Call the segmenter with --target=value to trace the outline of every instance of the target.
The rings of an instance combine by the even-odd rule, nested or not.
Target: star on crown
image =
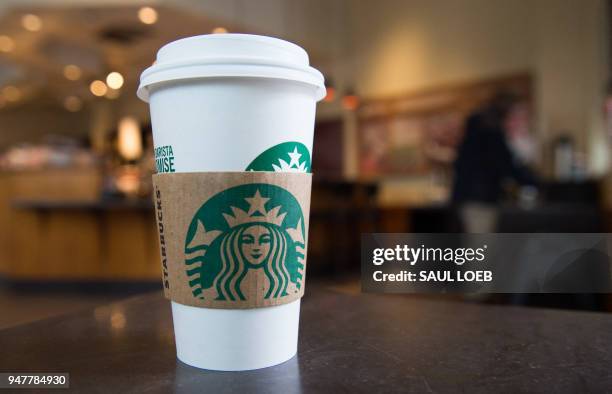
[[[265,207],[270,198],[262,197],[259,190],[257,190],[254,196],[245,198],[245,199],[249,204],[248,212],[237,207],[231,206],[232,214],[223,213],[224,218],[230,227],[232,228],[242,224],[256,222],[265,222],[281,226],[286,215],[286,213],[279,213],[281,206],[277,206],[267,211]]]
[[[289,163],[282,159],[278,158],[279,165],[271,164],[275,172],[307,172],[306,165],[306,161],[299,162],[302,154],[298,152],[297,145],[292,152],[287,152],[290,159]]]

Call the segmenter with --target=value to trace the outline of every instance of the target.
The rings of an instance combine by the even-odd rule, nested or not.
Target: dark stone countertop
[[[171,392],[186,393],[301,393],[458,392],[483,393],[562,392],[612,392],[612,315],[500,306],[489,306],[403,296],[356,294],[321,286],[311,286],[303,302],[298,356],[282,365],[261,370],[235,373],[203,371],[177,362],[175,355],[169,303],[158,292],[72,315],[58,317],[0,331],[0,371],[68,371],[71,375],[71,389],[82,392],[143,393]]]

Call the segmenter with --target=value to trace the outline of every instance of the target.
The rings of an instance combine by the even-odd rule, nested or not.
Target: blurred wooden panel
[[[343,143],[343,119],[334,119],[332,120],[320,121],[316,123],[313,143],[312,164],[313,172],[320,178],[340,179],[343,174],[343,164],[344,160]]]
[[[34,272],[39,271],[42,277],[59,278],[68,280],[75,279],[90,278],[95,279],[100,277],[101,267],[100,257],[101,249],[98,222],[97,217],[86,212],[70,212],[58,210],[39,212],[39,226],[40,246],[37,258],[37,267],[32,267]]]
[[[98,168],[80,168],[78,169],[56,169],[1,172],[0,177],[0,245],[4,245],[0,254],[0,273],[10,278],[54,278],[67,279],[75,277],[88,277],[96,270],[91,266],[97,264],[99,251],[96,219],[82,213],[69,213],[62,211],[43,211],[14,208],[13,201],[20,199],[51,201],[93,201],[99,197],[102,177]]]
[[[16,223],[10,236],[11,247],[8,254],[10,264],[3,264],[3,275],[10,279],[55,280],[158,280],[160,276],[159,250],[156,237],[155,224],[152,211],[142,210],[36,209],[15,209],[11,216]]]
[[[403,208],[384,208],[379,211],[378,232],[391,233],[406,233],[411,232],[410,224],[411,220],[410,210]]]
[[[6,274],[8,271],[8,266],[10,259],[9,252],[10,244],[9,237],[10,233],[8,224],[10,212],[9,201],[10,200],[9,187],[10,178],[6,173],[0,172],[0,275]]]
[[[118,209],[110,208],[100,201],[102,176],[97,168],[81,169],[69,169],[11,172],[0,172],[0,275],[9,279],[44,280],[159,280],[159,253],[153,211],[136,207],[129,204]],[[14,201],[31,201],[33,206],[19,207],[14,206]],[[45,206],[49,202],[59,203],[59,207]],[[42,208],[37,209],[37,201]]]
[[[54,169],[35,171],[23,171],[10,173],[11,183],[11,197],[22,199],[41,199],[53,201],[94,201],[98,200],[101,194],[102,174],[98,168],[94,167],[90,168],[66,169]]]
[[[104,216],[105,249],[106,259],[103,270],[104,277],[115,279],[137,279],[150,278],[155,279],[159,278],[159,266],[157,260],[152,260],[152,256],[156,256],[158,252],[157,245],[152,243],[155,239],[155,225],[152,212],[130,211],[108,211]]]
[[[4,261],[6,269],[6,275],[9,277],[22,277],[30,275],[38,270],[38,257],[41,247],[41,243],[39,219],[36,212],[15,210],[11,212],[9,220],[1,225],[6,226],[9,232],[9,246],[7,250],[7,255],[8,259]]]

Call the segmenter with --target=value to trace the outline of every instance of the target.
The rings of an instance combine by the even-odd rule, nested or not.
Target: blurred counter
[[[102,193],[100,172],[58,171],[0,173],[1,200],[0,205],[0,237],[3,246],[0,250],[0,275],[9,280],[72,281],[158,281],[160,276],[159,249],[152,203],[147,199],[99,199]],[[309,240],[309,273],[344,272],[356,268],[352,265],[359,259],[360,232],[375,231],[375,206],[372,202],[376,190],[372,185],[347,182],[318,180],[313,186]]]
[[[151,213],[152,205],[146,201],[134,200],[100,200],[102,180],[101,171],[93,167],[89,169],[66,169],[8,172],[0,173],[0,275],[7,279],[16,280],[159,280],[159,260],[154,218]]]
[[[101,169],[76,169],[0,172],[0,276],[14,280],[143,281],[157,281],[159,277],[159,251],[152,203],[147,199],[101,199],[103,177]],[[443,203],[411,205],[387,205],[381,203],[378,184],[317,179],[313,184],[309,238],[309,274],[342,274],[358,271],[360,234],[374,232],[414,232],[423,233],[462,232],[463,227],[458,207]],[[599,198],[593,187],[573,184],[559,190],[558,185],[545,194],[546,199],[526,207],[510,203],[497,206],[497,232],[607,232],[612,215],[597,202]]]
[[[514,204],[502,204],[496,207],[496,219],[495,232],[504,233],[579,233],[602,232],[608,231],[610,221],[607,212],[595,205],[563,203],[549,203],[531,207],[524,207]],[[395,214],[387,215],[389,223],[385,232],[413,232],[422,233],[461,232],[465,231],[460,215],[459,207],[446,204],[433,205],[406,209],[397,208]]]

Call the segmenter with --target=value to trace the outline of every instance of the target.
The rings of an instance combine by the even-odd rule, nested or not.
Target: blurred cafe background
[[[271,35],[298,43],[309,52],[312,64],[326,75],[327,97],[318,105],[313,158],[314,180],[308,266],[309,281],[339,282],[339,291],[359,292],[359,239],[363,232],[612,232],[611,148],[612,144],[612,95],[610,50],[612,46],[612,3],[602,0],[427,1],[421,0],[185,0],[144,2],[129,0],[5,0],[0,3],[0,328],[111,301],[139,292],[160,288],[160,267],[150,191],[154,167],[148,106],[135,97],[139,74],[154,61],[157,48],[170,41],[191,35],[233,32]],[[612,299],[606,295],[454,297],[460,302],[487,302],[612,311]],[[112,324],[123,324],[119,314]]]

